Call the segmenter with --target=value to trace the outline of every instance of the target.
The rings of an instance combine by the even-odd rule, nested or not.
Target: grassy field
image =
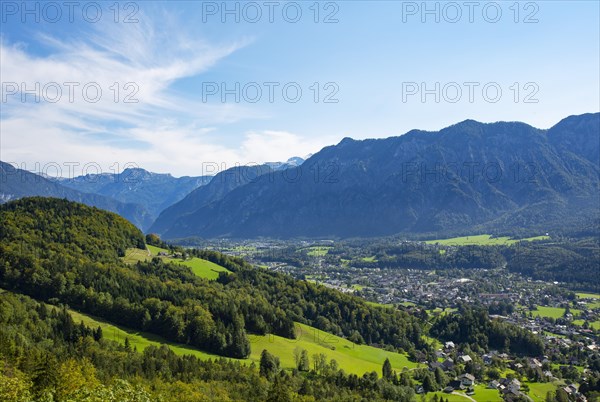
[[[537,310],[531,311],[534,317],[538,317],[538,316],[542,317],[555,318],[553,319],[559,318],[563,316],[565,312],[565,308],[557,307],[537,306]],[[573,315],[579,314],[582,311],[575,309],[570,310]]]
[[[498,390],[492,389],[488,389],[486,384],[478,384],[474,386],[475,394],[470,396],[473,399],[478,402],[499,402],[503,401]],[[534,402],[544,402],[546,399],[546,393],[556,389],[557,385],[552,383],[525,383],[529,386],[530,390],[528,394]],[[443,397],[451,402],[463,402],[470,401],[464,393],[458,390],[458,394],[448,394],[441,392],[437,392],[438,397]],[[433,397],[434,393],[429,393],[426,400],[428,401]]]
[[[114,325],[98,318],[82,314],[73,310],[68,310],[76,323],[83,321],[85,325],[93,328],[102,327],[103,338],[115,341],[123,345],[127,337],[132,348],[136,348],[140,352],[149,346],[159,346],[166,343],[176,354],[181,355],[187,354],[195,356],[202,359],[214,358],[215,356],[190,347],[186,345],[165,341],[162,337],[149,333],[137,331]]]
[[[376,262],[378,261],[375,256],[368,256],[370,257],[365,257],[361,258],[361,261],[366,262]]]
[[[250,336],[252,351],[250,359],[258,361],[262,350],[266,349],[280,358],[282,367],[289,368],[294,367],[294,359],[293,352],[296,346],[307,350],[311,359],[313,354],[320,353],[327,355],[327,359],[335,359],[340,367],[348,373],[354,373],[362,376],[365,372],[376,371],[380,376],[382,365],[385,359],[389,358],[394,369],[400,371],[405,367],[410,369],[418,367],[417,363],[410,362],[406,355],[391,352],[365,345],[356,345],[345,339],[329,334],[307,325],[296,323],[297,339],[292,340],[273,335],[261,336]]]
[[[198,276],[204,278],[211,280],[214,280],[218,278],[220,272],[227,272],[227,273],[231,272],[227,269],[210,261],[205,260],[197,258],[194,258],[186,260],[180,260],[174,259],[173,261],[185,266],[191,267],[193,273]]]
[[[303,324],[296,323],[297,339],[289,339],[274,335],[249,335],[252,351],[250,357],[240,361],[248,363],[259,361],[262,350],[266,349],[280,358],[282,367],[290,369],[294,367],[294,348],[299,347],[307,350],[311,361],[313,354],[322,353],[326,355],[328,360],[335,359],[340,367],[348,373],[354,373],[360,376],[366,372],[375,371],[380,375],[384,359],[389,358],[394,369],[400,371],[405,367],[410,369],[418,367],[417,363],[410,362],[405,354],[395,353],[365,345],[356,345],[345,339],[324,332]],[[151,345],[158,346],[165,343],[178,355],[190,354],[202,359],[218,358],[219,356],[201,351],[190,346],[167,341],[159,336],[114,325],[103,320],[70,310],[72,316],[76,323],[83,321],[87,326],[95,328],[101,326],[104,338],[124,344],[127,337],[130,345],[140,351]]]
[[[488,234],[483,234],[481,235],[465,236],[446,239],[430,240],[425,242],[428,244],[436,244],[450,246],[480,245],[510,245],[520,241],[528,241],[545,240],[551,238],[548,236],[539,236],[521,239],[512,239],[509,237],[493,237]]]
[[[450,402],[468,402],[472,401],[465,396],[461,395],[449,394],[442,392],[437,392],[435,393],[428,393],[426,396],[426,401],[430,401],[433,396],[436,395],[439,397],[443,397],[445,401],[446,399]],[[475,399],[474,397],[473,395],[473,399]]]
[[[147,244],[148,251],[149,249],[153,256],[157,256],[159,252],[168,252],[168,250],[156,246],[148,245]]]
[[[305,279],[308,281],[316,282],[321,281],[328,279],[328,276],[323,274],[321,275],[305,275]]]
[[[557,334],[552,332],[546,331],[542,331],[542,334],[546,336],[552,336],[558,338],[566,338],[566,336],[561,334]]]
[[[189,267],[195,275],[211,280],[214,280],[218,278],[219,272],[230,272],[229,270],[212,262],[195,257],[185,260],[169,257],[171,256],[160,256],[161,259]],[[161,252],[167,252],[168,250],[153,246],[148,245],[146,251],[133,248],[127,250],[123,261],[130,264],[140,261],[147,261],[157,256]]]
[[[326,255],[329,251],[331,247],[332,246],[314,246],[304,249],[307,250],[307,255],[315,257],[321,257]]]
[[[450,313],[457,311],[457,308],[449,308],[449,307],[442,310],[441,308],[437,308],[432,310],[426,310],[428,314],[433,315],[442,315],[442,316],[447,314]]]
[[[474,386],[475,395],[470,396],[479,402],[490,402],[503,401],[498,390],[492,389],[488,389],[486,384],[478,384]]]
[[[146,245],[147,249],[143,250],[135,248],[130,248],[126,250],[125,258],[124,256],[122,260],[126,263],[131,264],[135,263],[139,261],[150,261],[154,257],[158,256],[158,252],[168,252],[168,250],[149,245]],[[160,257],[166,259],[169,257]]]
[[[485,384],[478,384],[474,386],[475,394],[469,397],[478,402],[502,402],[503,400],[500,396],[499,391],[492,389],[487,389]],[[451,402],[467,402],[472,400],[461,391],[457,391],[457,394],[448,394],[443,392],[429,393],[427,395],[427,402],[436,394],[440,397],[447,399]]]
[[[597,329],[595,330],[600,330],[600,321],[590,321],[589,324],[590,328]],[[581,326],[583,326],[584,322],[584,320],[573,320],[573,324]]]
[[[555,307],[537,306],[537,310],[533,310],[532,313],[534,317],[538,317],[559,318],[563,316],[566,309]]]
[[[126,250],[125,257],[122,258],[123,261],[128,264],[134,264],[140,261],[146,261],[152,258],[152,253],[148,250],[143,250],[135,248],[131,248]]]
[[[546,402],[546,395],[548,391],[553,391],[557,389],[557,385],[550,383],[529,383],[529,382],[525,384],[527,384],[530,390],[528,394],[534,402]]]
[[[600,294],[582,293],[576,293],[576,296],[580,299],[590,299],[594,300],[586,303],[587,308],[592,309],[599,309],[600,307]]]
[[[393,307],[396,305],[392,304],[384,304],[376,302],[369,301],[365,301],[367,304],[372,306],[385,308],[389,307]]]
[[[246,253],[252,253],[257,251],[256,247],[252,246],[236,245],[238,246],[233,247],[220,249],[220,251],[225,252]]]
[[[435,338],[430,337],[426,335],[423,337],[426,339],[427,343],[431,345],[435,350],[441,349],[443,346],[442,342],[439,340]],[[446,359],[442,358],[441,361],[443,361]]]

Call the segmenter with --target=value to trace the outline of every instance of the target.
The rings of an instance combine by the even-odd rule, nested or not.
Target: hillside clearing
[[[380,374],[384,359],[389,358],[393,368],[399,372],[405,367],[409,369],[419,367],[417,363],[411,362],[405,354],[401,354],[365,345],[357,345],[343,338],[335,336],[304,324],[296,323],[297,339],[289,339],[274,335],[249,335],[251,346],[251,354],[249,358],[238,360],[246,363],[259,362],[262,350],[266,349],[280,359],[282,368],[291,369],[295,367],[294,354],[294,348],[299,347],[307,350],[311,363],[315,354],[324,353],[328,360],[335,359],[339,367],[349,373],[361,375],[367,372],[374,371]],[[170,342],[159,336],[118,326],[101,319],[70,310],[70,313],[76,323],[83,321],[85,325],[94,328],[101,326],[104,338],[124,344],[126,337],[131,346],[141,352],[148,346],[159,346],[163,344],[167,345],[178,355],[193,355],[203,360],[222,358],[218,355],[207,353],[187,345]]]
[[[125,257],[123,257],[123,262],[130,264],[134,264],[139,261],[148,261],[157,256],[166,262],[170,262],[189,267],[196,276],[212,280],[214,280],[218,278],[220,272],[224,272],[229,273],[230,271],[224,267],[209,261],[195,257],[185,259],[177,258],[167,255],[158,255],[161,253],[168,253],[168,250],[153,246],[148,245],[146,251],[134,248],[127,249]]]
[[[482,234],[480,235],[465,236],[446,239],[429,240],[424,243],[431,244],[436,244],[448,246],[455,246],[478,245],[482,246],[489,245],[511,245],[521,241],[536,241],[549,239],[551,237],[545,235],[519,239],[513,239],[507,236],[499,237],[492,237],[492,235],[486,234]]]

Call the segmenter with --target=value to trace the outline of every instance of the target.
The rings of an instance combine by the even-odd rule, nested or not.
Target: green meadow
[[[474,386],[475,394],[471,396],[474,399],[479,402],[490,402],[503,401],[498,390],[492,389],[487,388],[487,384],[478,384]]]
[[[349,373],[360,375],[374,370],[381,376],[381,370],[384,360],[388,357],[394,369],[400,371],[405,367],[409,369],[419,367],[417,363],[411,362],[405,354],[396,353],[365,345],[357,345],[343,338],[335,336],[304,324],[296,323],[297,339],[289,339],[274,335],[249,335],[251,346],[251,354],[249,358],[240,360],[246,363],[259,362],[261,351],[265,349],[279,357],[282,367],[288,369],[295,368],[294,351],[297,347],[308,350],[311,363],[313,355],[322,353],[326,355],[328,360],[335,359],[339,367]],[[162,337],[112,324],[101,319],[70,310],[73,319],[78,323],[82,321],[88,326],[94,328],[101,326],[104,338],[124,344],[127,337],[131,347],[141,351],[150,346],[168,345],[177,355],[190,354],[202,359],[219,358],[220,356],[204,352],[190,346],[167,341]]]
[[[430,401],[433,396],[437,394],[438,398],[443,397],[445,401],[446,399],[450,402],[468,402],[472,400],[463,395],[452,394],[448,394],[443,392],[436,392],[434,393],[430,393],[426,394],[426,401]],[[471,398],[475,399],[474,396]]]
[[[480,234],[482,235],[477,235],[458,237],[446,239],[431,240],[424,242],[428,244],[436,244],[450,246],[455,246],[478,245],[482,246],[489,245],[511,245],[520,241],[532,241],[545,240],[551,238],[548,236],[538,236],[520,239],[512,239],[506,236],[500,237],[492,237],[492,235],[486,234]]]
[[[224,253],[233,253],[242,256],[247,255],[251,255],[257,253],[257,248],[253,246],[241,245],[235,245],[237,246],[216,249],[214,250]]]
[[[157,256],[159,252],[169,252],[167,251],[169,250],[158,247],[150,245],[147,245],[148,250],[151,252],[153,256]]]
[[[534,383],[528,382],[526,383],[529,387],[529,391],[528,396],[535,402],[546,402],[546,395],[548,391],[553,391],[557,389],[557,385],[553,383]]]
[[[324,353],[328,359],[335,359],[339,366],[347,372],[361,375],[366,372],[375,371],[380,375],[383,363],[388,357],[394,369],[400,371],[405,367],[409,369],[418,367],[417,363],[409,361],[406,355],[392,352],[366,345],[357,345],[343,338],[335,336],[304,324],[296,323],[297,339],[288,339],[273,335],[258,336],[254,335],[250,336],[252,351],[250,359],[258,361],[263,348],[267,350],[280,358],[281,363],[283,368],[293,368],[295,364],[293,353],[296,346],[307,350],[311,359],[313,354]]]
[[[531,312],[534,317],[541,317],[554,318],[554,319],[563,317],[566,308],[558,307],[537,306],[537,310],[532,310]],[[573,315],[579,314],[582,311],[575,309],[570,310]]]
[[[429,315],[436,315],[434,316],[443,315],[441,316],[457,311],[457,308],[450,308],[448,307],[444,309],[438,308],[427,310],[426,310]]]
[[[180,260],[174,259],[174,261],[182,265],[190,267],[193,273],[198,276],[204,278],[211,280],[214,280],[218,278],[220,272],[224,272],[228,273],[231,272],[227,269],[210,261],[205,260],[198,258],[194,258],[186,260]]]
[[[126,250],[126,254],[122,259],[125,263],[130,264],[134,264],[140,261],[142,262],[151,259],[153,255],[150,250],[143,250],[135,248],[131,248]]]
[[[393,304],[384,304],[376,302],[370,301],[364,301],[368,304],[372,306],[384,308],[395,307],[395,305]]]
[[[559,307],[554,307],[538,306],[536,310],[531,311],[534,317],[544,317],[557,319],[563,317],[565,312],[565,308]],[[600,320],[589,322],[590,328],[600,330]],[[573,319],[573,324],[581,326],[585,323],[583,319]],[[571,313],[576,316],[582,312],[578,309],[570,309]]]
[[[464,402],[471,401],[470,397],[477,402],[502,402],[503,400],[498,390],[487,388],[487,384],[481,383],[474,386],[475,394],[470,396],[465,395],[464,392],[460,391],[452,394],[448,394],[443,392],[435,392],[439,397],[443,397],[451,402]],[[526,382],[530,389],[527,395],[528,395],[533,402],[545,402],[547,392],[556,390],[557,385],[553,383],[536,383]],[[426,401],[433,397],[434,393],[428,393]]]
[[[225,268],[210,261],[209,261],[195,257],[184,260],[167,256],[160,256],[161,259],[189,267],[195,275],[211,280],[214,280],[218,278],[219,272],[231,272]],[[130,264],[140,261],[147,261],[157,256],[161,252],[167,252],[168,250],[153,246],[148,245],[146,251],[133,248],[127,250],[123,261]]]
[[[206,359],[215,357],[214,355],[192,348],[187,345],[179,344],[167,341],[163,338],[159,336],[145,332],[137,331],[114,325],[104,320],[77,312],[73,310],[68,310],[76,324],[82,322],[87,326],[94,328],[101,327],[104,339],[115,341],[121,344],[125,343],[126,337],[130,344],[131,348],[135,348],[140,352],[149,346],[159,346],[166,343],[176,354],[181,355],[187,354],[195,356],[202,359]]]
[[[589,322],[590,329],[591,328],[596,330],[600,330],[600,320],[596,321],[593,321]],[[573,324],[581,326],[585,325],[584,324],[584,320],[579,319],[577,320],[573,320]]]
[[[326,255],[329,251],[331,248],[331,246],[314,246],[304,249],[308,251],[307,255],[315,257],[322,257]]]
[[[600,294],[586,293],[576,293],[576,296],[580,299],[590,299],[594,300],[586,303],[587,308],[592,309],[596,309],[600,308]]]
[[[474,386],[475,394],[470,396],[465,395],[465,393],[461,391],[456,391],[456,393],[449,394],[444,392],[428,393],[426,401],[427,399],[429,401],[433,396],[435,394],[446,399],[451,402],[468,402],[474,400],[478,402],[501,402],[503,401],[498,390],[486,388],[486,385],[482,384],[478,384]]]

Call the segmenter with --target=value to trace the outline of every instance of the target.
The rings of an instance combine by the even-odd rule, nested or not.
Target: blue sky
[[[27,2],[28,15],[20,2],[3,2],[2,6],[0,70],[2,85],[0,159],[34,170],[46,171],[45,166],[63,166],[62,175],[68,175],[67,165],[79,163],[74,171],[115,171],[133,165],[178,176],[204,174],[209,163],[222,166],[280,160],[313,153],[348,136],[357,139],[400,135],[414,128],[436,130],[469,118],[481,121],[518,120],[546,129],[568,115],[600,111],[600,18],[599,1],[488,2],[427,2],[406,2],[380,1],[296,2],[251,2],[151,1],[118,3],[118,15],[113,2],[76,2],[71,10],[61,2]],[[31,90],[23,99],[21,89]],[[231,90],[223,99],[222,89]]]

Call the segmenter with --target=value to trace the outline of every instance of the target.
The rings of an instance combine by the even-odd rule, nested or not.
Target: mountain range
[[[208,183],[213,176],[184,177],[176,178],[169,174],[152,173],[140,168],[129,168],[118,174],[111,173],[91,174],[69,178],[55,179],[62,185],[84,193],[92,193],[109,197],[121,202],[141,204],[149,214],[152,222],[166,208],[182,199],[193,190]]]
[[[142,206],[136,203],[130,203],[122,202],[106,196],[98,194],[82,192],[62,185],[55,181],[30,172],[26,170],[15,168],[13,165],[0,161],[0,203],[4,203],[16,199],[33,196],[40,196],[47,197],[62,198],[92,206],[109,211],[117,213],[127,219],[135,225],[140,228],[148,227],[152,222],[152,218],[146,209]]]
[[[153,173],[140,169],[128,169],[119,174],[86,175],[70,179],[47,179],[2,163],[1,168],[2,178],[1,201],[33,195],[65,198],[119,213],[147,232],[157,233],[166,239],[193,237],[235,237],[239,238],[268,237],[366,237],[405,234],[531,230],[540,232],[600,224],[600,190],[600,113],[567,117],[549,129],[542,130],[520,122],[483,123],[467,120],[435,132],[413,130],[401,136],[382,139],[355,140],[345,137],[339,144],[326,147],[306,160],[298,158],[256,166],[237,166],[213,176],[182,177]]]
[[[177,178],[169,174],[153,173],[140,168],[128,168],[119,173],[89,174],[68,178],[46,176],[19,169],[10,164],[0,162],[1,185],[0,190],[0,203],[28,196],[41,196],[63,198],[118,213],[129,220],[142,230],[147,230],[160,213],[179,201],[198,188],[211,182],[214,176],[185,176]],[[203,196],[207,200],[212,201],[219,199],[236,186],[238,178],[243,185],[246,179],[270,171],[286,169],[301,164],[305,159],[295,157],[283,162],[271,162],[259,167],[234,167],[217,175],[218,179],[215,184],[226,178],[221,185],[211,185]]]
[[[467,120],[436,132],[414,130],[397,137],[357,141],[346,137],[337,145],[324,148],[299,166],[261,176],[233,188],[218,200],[204,192],[208,187],[200,188],[162,213],[152,228],[165,238],[204,237],[362,237],[390,235],[400,233],[436,233],[460,230],[509,230],[527,228],[542,231],[599,220],[599,207],[600,113],[568,117],[546,131],[518,122],[481,123]]]

